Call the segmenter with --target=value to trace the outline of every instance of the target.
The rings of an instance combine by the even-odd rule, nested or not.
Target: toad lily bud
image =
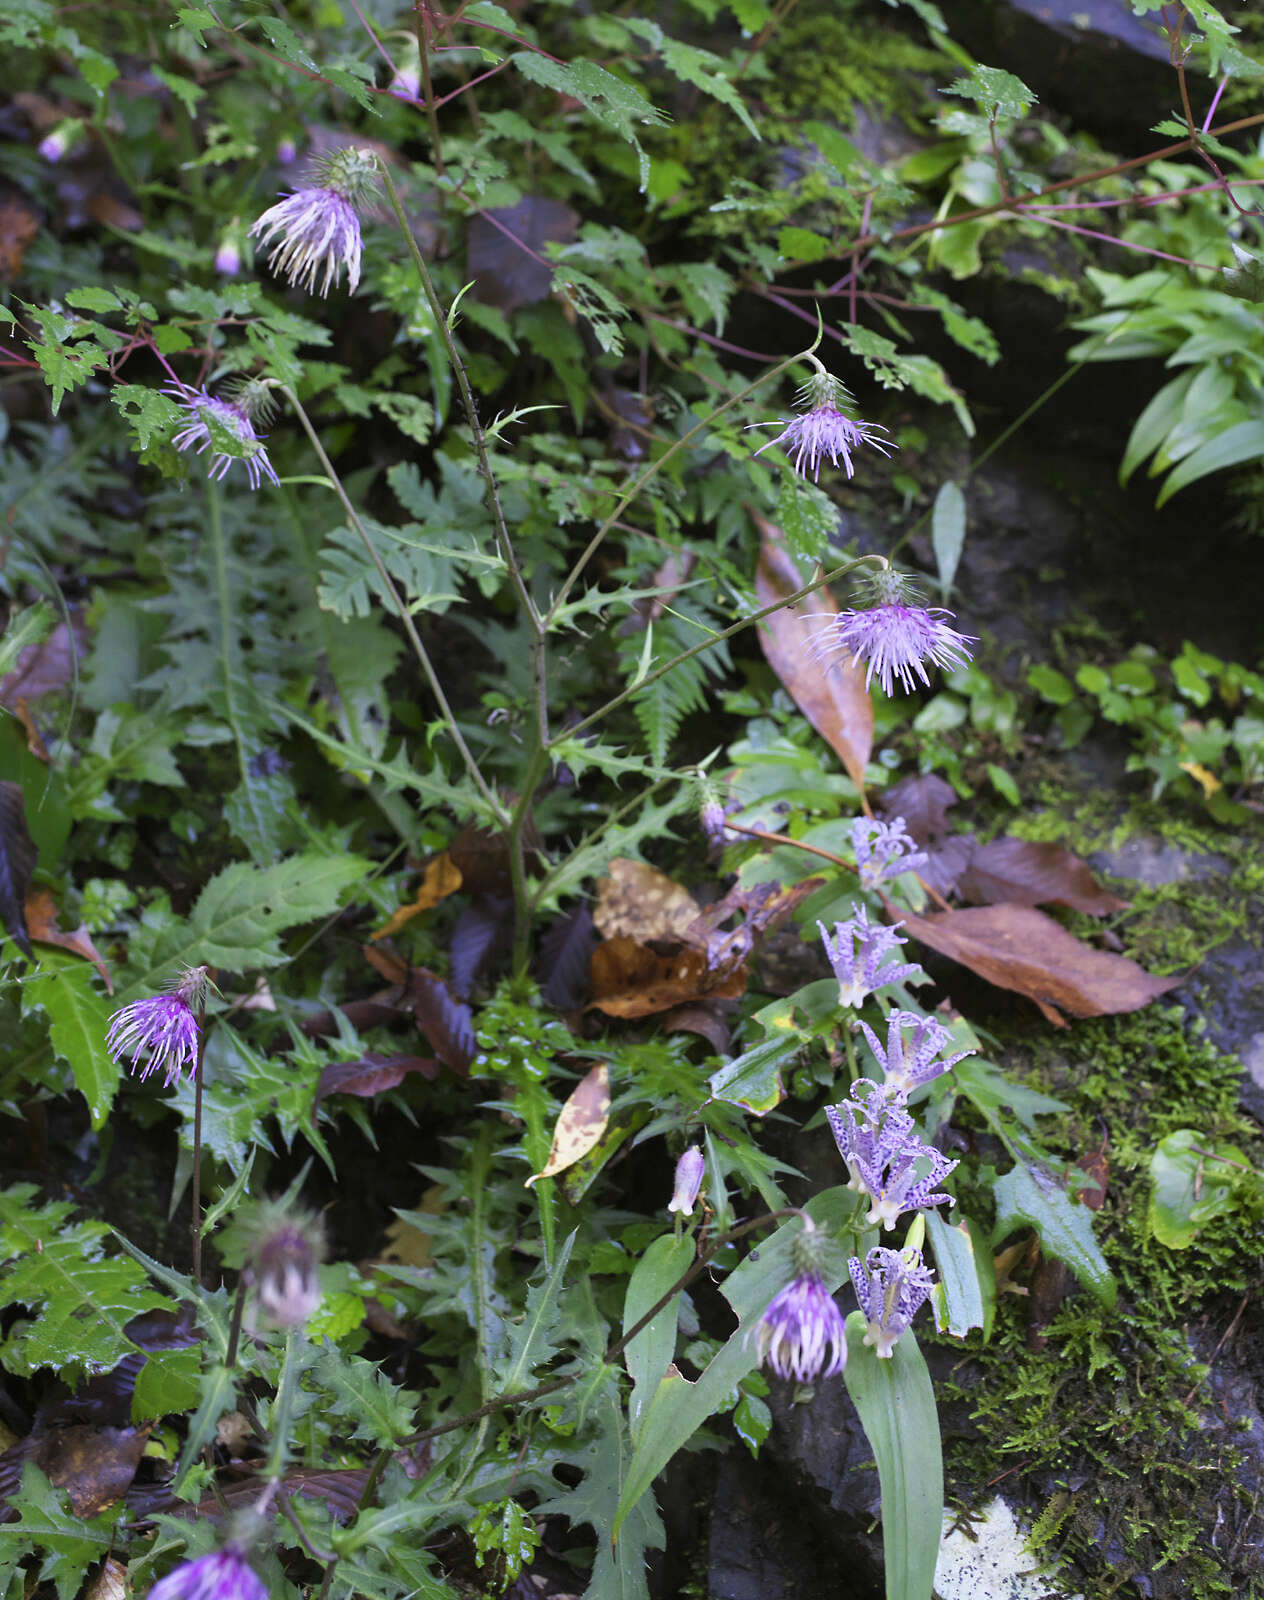
[[[676,1166],[673,1195],[667,1209],[686,1217],[692,1216],[705,1170],[705,1159],[700,1147],[692,1146],[681,1155]]]

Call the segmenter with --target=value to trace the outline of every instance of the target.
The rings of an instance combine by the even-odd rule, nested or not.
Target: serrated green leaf
[[[113,291],[99,286],[86,286],[67,291],[64,298],[66,303],[74,308],[99,313],[122,309],[122,302]]]
[[[556,1352],[551,1340],[557,1324],[560,1293],[576,1235],[572,1232],[557,1251],[556,1257],[543,1282],[529,1286],[526,1309],[520,1320],[507,1320],[508,1350],[494,1365],[493,1377],[496,1390],[510,1394],[533,1384],[536,1369],[550,1361]]]
[[[56,616],[51,605],[42,600],[23,608],[11,617],[0,640],[0,678],[14,670],[21,651],[29,646],[38,645],[48,638],[56,623]]]
[[[165,1416],[182,1416],[197,1404],[201,1391],[202,1352],[196,1348],[150,1351],[137,1376],[132,1398],[131,1421],[140,1422]]]
[[[155,433],[165,438],[171,433],[182,416],[181,406],[169,396],[156,389],[143,385],[121,385],[112,389],[110,399],[130,425],[141,450],[147,449]]]
[[[8,1503],[21,1514],[17,1520],[0,1523],[0,1568],[7,1576],[32,1549],[43,1555],[35,1581],[54,1583],[59,1600],[72,1600],[82,1590],[88,1568],[109,1553],[117,1536],[116,1526],[125,1508],[121,1501],[109,1510],[90,1518],[78,1516],[69,1506],[65,1490],[55,1489],[41,1470],[29,1460],[23,1465],[21,1487]]]
[[[353,1420],[355,1425],[350,1438],[370,1440],[379,1448],[389,1448],[415,1429],[420,1395],[388,1380],[373,1363],[357,1356],[344,1354],[331,1344],[326,1344],[313,1369],[314,1380],[329,1397],[328,1414]]]
[[[48,1015],[50,1041],[58,1057],[70,1065],[77,1087],[88,1103],[92,1128],[99,1131],[107,1121],[122,1073],[122,1067],[106,1048],[105,1040],[113,1008],[101,990],[95,968],[81,958],[59,950],[41,947],[39,971],[29,976],[23,988],[23,1008],[39,1007]]]
[[[254,966],[277,966],[287,959],[278,938],[286,929],[334,914],[347,890],[367,875],[371,863],[357,856],[324,856],[306,852],[264,869],[242,861],[225,868],[204,887],[188,918],[163,933],[153,944],[148,969],[128,987],[127,996],[162,986],[159,981],[184,966],[208,965],[229,972],[242,972]]]
[[[636,135],[636,126],[663,125],[670,119],[650,103],[639,89],[589,60],[581,59],[568,64],[536,52],[518,52],[509,57],[510,62],[528,79],[578,101],[588,112],[632,146],[638,157],[642,191],[647,186],[649,175],[649,160]]]
[[[1021,1162],[997,1180],[993,1189],[997,1215],[992,1242],[997,1243],[1024,1224],[1037,1230],[1044,1252],[1063,1262],[1108,1310],[1114,1307],[1118,1288],[1092,1231],[1092,1212],[1082,1203],[1072,1198],[1046,1168]]]
[[[236,1404],[236,1389],[237,1375],[236,1370],[217,1363],[202,1375],[200,1386],[201,1399],[196,1413],[189,1423],[187,1434],[173,1480],[173,1489],[178,1493],[181,1482],[189,1470],[197,1461],[204,1446],[214,1438],[219,1419]]]
[[[62,1202],[34,1207],[35,1186],[23,1183],[0,1194],[0,1260],[6,1267],[0,1290],[5,1306],[25,1305],[32,1315],[13,1324],[0,1350],[0,1359],[10,1371],[26,1377],[42,1366],[106,1372],[137,1348],[125,1332],[125,1324],[143,1310],[170,1309],[171,1301],[146,1287],[143,1273],[131,1259],[103,1256],[103,1242],[110,1229],[97,1222],[67,1223],[72,1207]]]

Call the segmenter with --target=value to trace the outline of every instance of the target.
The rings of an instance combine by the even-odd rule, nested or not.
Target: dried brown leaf
[[[0,918],[6,930],[26,956],[30,957],[32,952],[25,919],[25,899],[37,858],[37,850],[28,830],[23,792],[20,784],[10,780],[0,780]]]
[[[599,879],[593,917],[596,927],[607,939],[626,938],[645,944],[658,940],[686,943],[689,929],[702,910],[692,895],[678,883],[644,862],[618,857],[610,864],[607,877]]]
[[[877,808],[884,818],[902,817],[907,831],[918,845],[925,845],[937,839],[947,831],[947,810],[956,803],[957,797],[951,785],[937,774],[917,774],[906,778],[883,792],[876,802]]]
[[[958,879],[957,888],[963,898],[975,904],[1013,903],[1022,905],[1059,904],[1093,915],[1103,915],[1126,909],[1129,903],[1100,886],[1086,862],[1056,843],[1032,841],[1006,836],[976,847],[971,862]]]
[[[80,617],[74,616],[74,632],[64,619],[58,623],[47,639],[37,644],[28,645],[19,652],[13,670],[0,679],[0,704],[15,712],[20,701],[30,704],[69,685],[73,679],[76,661],[86,646],[86,631]]]
[[[738,998],[745,990],[748,974],[744,962],[719,971],[710,967],[705,956],[696,950],[684,949],[670,955],[660,955],[631,939],[622,937],[605,941],[594,950],[591,961],[593,1005],[607,1015],[628,1018],[643,1017],[703,998]]]
[[[0,279],[11,283],[20,271],[25,253],[40,229],[40,215],[15,192],[0,197]]]
[[[385,925],[369,936],[374,941],[390,936],[421,912],[428,910],[461,887],[463,881],[461,872],[452,860],[449,853],[445,851],[431,859],[427,864],[422,881],[413,902],[398,908]]]
[[[85,926],[69,932],[62,931],[58,924],[58,909],[52,895],[47,889],[40,888],[28,893],[25,903],[26,922],[32,940],[56,946],[76,954],[93,963],[101,974],[108,993],[113,994],[112,977]]]
[[[850,657],[834,657],[827,663],[809,657],[814,634],[805,617],[837,614],[839,608],[827,590],[818,590],[794,607],[778,610],[759,625],[760,644],[771,667],[805,716],[838,757],[863,796],[865,768],[872,748],[874,722],[872,701],[865,687],[863,670]],[[802,579],[783,544],[780,530],[756,512],[751,513],[761,534],[761,553],[754,586],[761,608],[802,588]]]
[[[330,1064],[322,1072],[313,1101],[314,1106],[328,1096],[337,1093],[346,1093],[362,1098],[371,1098],[399,1085],[412,1072],[431,1080],[438,1076],[439,1064],[434,1058],[406,1055],[384,1056],[375,1052],[367,1052],[360,1060]]]
[[[906,910],[899,913],[910,935],[997,985],[1030,997],[1054,1025],[1065,1026],[1062,1010],[1078,1018],[1135,1011],[1176,986],[1181,977],[1160,978],[1149,974],[1131,959],[1092,948],[1078,940],[1051,918],[1029,906],[1002,904],[919,916]]]
[[[606,1129],[611,1100],[609,1072],[606,1063],[599,1063],[588,1072],[565,1102],[557,1121],[549,1155],[543,1168],[526,1179],[525,1186],[530,1187],[542,1178],[552,1176],[570,1167],[598,1143]]]

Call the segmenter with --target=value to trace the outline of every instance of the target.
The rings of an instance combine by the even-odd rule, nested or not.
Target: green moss
[[[1138,1014],[1079,1024],[1068,1034],[1011,1040],[1003,1061],[1007,1071],[1061,1097],[1072,1109],[1055,1138],[1059,1153],[1074,1161],[1103,1148],[1110,1175],[1096,1231],[1120,1283],[1120,1311],[1109,1317],[1088,1297],[1071,1291],[1031,1349],[1029,1300],[1003,1295],[992,1342],[962,1367],[942,1398],[967,1402],[976,1427],[948,1441],[949,1480],[964,1486],[992,1482],[1018,1471],[1043,1504],[1034,1530],[1043,1555],[1070,1561],[1087,1593],[1190,1597],[1256,1594],[1259,1575],[1235,1567],[1226,1541],[1211,1538],[1233,1501],[1248,1502],[1236,1476],[1240,1453],[1202,1385],[1207,1373],[1191,1352],[1186,1330],[1207,1314],[1213,1327],[1226,1322],[1257,1271],[1256,1257],[1243,1250],[1243,1239],[1259,1235],[1259,1199],[1205,1227],[1188,1250],[1172,1251],[1148,1236],[1149,1160],[1157,1140],[1182,1125],[1241,1144],[1251,1160],[1264,1163],[1261,1130],[1238,1111],[1239,1066],[1209,1045],[1179,1008],[1152,1007]],[[1131,1580],[1138,1574],[1154,1585],[1146,1591]]]
[[[1039,786],[1035,799],[1040,809],[1017,816],[1008,823],[1007,831],[1028,839],[1058,842],[1082,857],[1118,849],[1136,839],[1154,839],[1193,858],[1208,857],[1231,863],[1222,870],[1210,862],[1205,877],[1188,876],[1150,887],[1125,879],[1116,887],[1132,902],[1130,909],[1109,920],[1110,929],[1123,941],[1123,952],[1153,972],[1168,974],[1190,970],[1231,938],[1244,938],[1258,946],[1264,926],[1264,838],[1204,821],[1181,803],[1139,800],[1122,810],[1117,794],[1073,791],[1047,780]],[[1101,920],[1084,917],[1074,925],[1081,935],[1091,935]]]

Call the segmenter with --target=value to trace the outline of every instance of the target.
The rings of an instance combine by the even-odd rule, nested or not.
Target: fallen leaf
[[[1100,886],[1086,862],[1056,843],[1032,841],[1006,836],[978,846],[955,887],[963,898],[975,904],[1011,903],[1020,905],[1059,904],[1093,915],[1104,915],[1128,908],[1129,903]]]
[[[476,1054],[471,1010],[468,1004],[455,998],[441,978],[424,968],[413,968],[409,974],[406,993],[409,1005],[421,1031],[442,1063],[463,1076]]]
[[[826,881],[820,877],[811,877],[787,888],[773,881],[747,886],[735,884],[721,900],[700,911],[685,931],[684,942],[706,954],[709,969],[715,970],[747,957],[763,934],[779,925],[806,898]],[[739,911],[743,912],[744,920],[736,929],[725,932],[721,926]]]
[[[28,645],[19,652],[13,669],[0,680],[0,704],[15,712],[20,702],[30,703],[67,687],[73,680],[77,663],[86,647],[87,637],[81,618],[75,615],[73,631],[64,620],[58,623],[46,639],[39,643]]]
[[[587,1073],[568,1098],[558,1118],[549,1155],[544,1167],[525,1180],[525,1187],[531,1187],[541,1178],[550,1177],[570,1167],[597,1144],[605,1131],[611,1102],[609,1072],[606,1063],[600,1063]]]
[[[581,904],[553,922],[540,940],[537,966],[541,976],[541,993],[547,1003],[559,1011],[572,1011],[581,1006],[590,989],[590,960],[597,936],[591,913],[586,905]]]
[[[776,611],[758,626],[760,644],[771,667],[806,718],[838,756],[850,778],[864,797],[864,775],[873,742],[874,718],[872,702],[864,683],[864,670],[848,657],[833,656],[828,662],[811,659],[810,650],[817,632],[804,618],[837,614],[839,609],[828,590],[822,588],[793,607]],[[751,513],[762,538],[754,591],[762,608],[804,586],[797,568],[783,545],[780,529],[756,512]]]
[[[607,876],[598,881],[593,917],[596,927],[606,939],[627,938],[646,944],[659,939],[686,943],[688,929],[699,916],[702,909],[687,889],[646,863],[624,858],[617,858],[610,863]]]
[[[136,1427],[98,1427],[80,1424],[50,1430],[36,1441],[27,1458],[42,1469],[54,1485],[67,1491],[72,1509],[79,1517],[92,1517],[120,1500],[132,1483],[151,1431],[151,1423]]]
[[[49,764],[50,759],[34,717],[25,699],[19,698],[12,710],[13,714],[21,724],[26,735],[26,743],[28,751],[39,760]]]
[[[935,774],[917,774],[906,778],[882,793],[876,801],[877,809],[884,818],[902,817],[907,831],[919,846],[931,843],[947,832],[947,810],[957,802],[956,792],[947,781]]]
[[[446,850],[431,859],[427,864],[421,884],[413,901],[395,911],[386,924],[372,933],[369,939],[376,941],[392,935],[421,912],[428,910],[461,887],[463,880],[462,875]]]
[[[731,1029],[727,1020],[715,1006],[707,1002],[680,1005],[662,1017],[661,1025],[664,1032],[690,1032],[705,1038],[718,1056],[728,1053],[731,1042]]]
[[[1180,769],[1195,779],[1203,789],[1205,798],[1210,799],[1222,786],[1220,781],[1206,766],[1194,761],[1180,763]]]
[[[466,230],[467,275],[473,280],[472,297],[507,313],[550,297],[555,267],[545,259],[545,246],[553,242],[568,243],[574,239],[579,222],[578,214],[560,201],[530,193],[514,205],[471,215]]]
[[[0,197],[0,279],[11,283],[20,271],[26,250],[40,229],[40,215],[15,194],[11,193]]]
[[[374,1052],[367,1052],[360,1060],[330,1064],[322,1071],[313,1100],[313,1107],[328,1096],[337,1093],[346,1093],[362,1098],[371,1098],[399,1085],[412,1072],[432,1080],[438,1076],[439,1064],[434,1058],[411,1055],[384,1056]]]
[[[96,1575],[86,1586],[83,1592],[83,1600],[127,1600],[129,1589],[127,1578],[127,1565],[113,1557],[106,1557]]]
[[[0,919],[9,935],[29,959],[33,954],[25,919],[25,899],[37,858],[37,851],[27,827],[23,792],[20,784],[10,780],[0,780]]]
[[[628,938],[620,937],[598,944],[591,957],[592,1005],[608,1015],[631,1019],[664,1011],[703,998],[738,998],[745,990],[748,974],[744,962],[721,972],[711,969],[703,953],[687,948],[663,956]]]
[[[25,904],[25,916],[30,938],[35,941],[54,945],[79,955],[93,963],[101,974],[108,993],[113,994],[112,979],[86,928],[82,926],[70,933],[62,931],[58,925],[58,910],[52,894],[46,889],[40,888],[28,894]]]
[[[997,985],[1030,997],[1052,1024],[1066,1026],[1061,1010],[1079,1018],[1135,1011],[1180,984],[1181,976],[1162,978],[1149,974],[1128,958],[1091,948],[1043,913],[1028,906],[1003,904],[921,915],[902,910],[898,913],[910,935]]]
[[[478,897],[462,910],[453,929],[449,953],[451,987],[458,996],[467,998],[477,978],[499,949],[505,949],[512,943],[513,921],[513,897]]]

